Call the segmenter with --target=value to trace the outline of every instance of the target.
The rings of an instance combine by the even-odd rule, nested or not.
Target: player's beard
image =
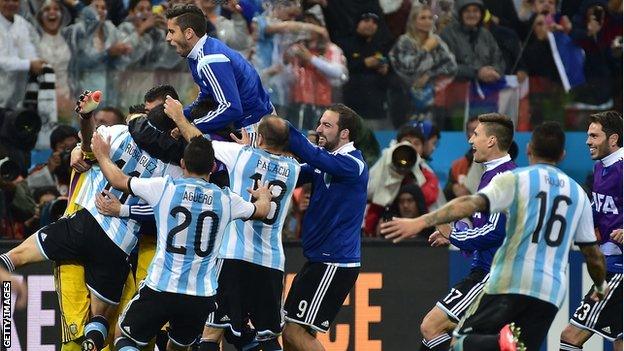
[[[609,155],[610,151],[608,143],[608,139],[606,139],[603,143],[596,145],[596,152],[595,156],[592,157],[593,160],[599,160]]]
[[[320,141],[322,137],[325,140],[322,146],[325,149],[330,152],[333,152],[336,148],[338,144],[339,140],[337,137],[330,141],[325,135],[321,134],[319,134],[319,141]]]

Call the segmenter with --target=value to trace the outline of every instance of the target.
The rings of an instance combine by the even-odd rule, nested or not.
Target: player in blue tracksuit
[[[319,147],[312,145],[303,134],[291,125],[289,135],[289,150],[308,164],[301,166],[299,183],[312,182],[312,195],[303,222],[302,243],[304,255],[308,260],[294,279],[284,306],[287,322],[283,332],[285,350],[316,351],[325,349],[314,336],[315,331],[327,332],[332,322],[358,277],[360,264],[360,247],[361,227],[366,200],[366,191],[368,180],[368,169],[360,151],[353,146],[359,118],[354,111],[340,103],[328,108],[323,114],[316,131],[319,135]]]
[[[453,229],[448,236],[443,235],[440,231],[433,233],[430,239],[434,246],[451,243],[464,252],[469,253],[473,256],[470,274],[452,288],[450,292],[443,299],[439,300],[434,308],[426,315],[421,324],[421,332],[423,336],[421,350],[448,350],[451,337],[450,332],[462,317],[467,309],[478,296],[483,289],[489,277],[490,268],[494,255],[503,242],[506,232],[505,228],[506,218],[504,214],[496,213],[476,213],[467,221],[461,221],[455,222]],[[474,151],[474,160],[484,166],[484,171],[478,189],[485,188],[496,175],[517,168],[509,155],[508,151],[513,139],[513,123],[505,116],[498,114],[486,114],[479,116],[479,123],[469,141]]]
[[[199,95],[193,103],[185,108],[185,117],[190,118],[193,107],[205,100],[212,100],[216,103],[216,107],[194,120],[194,124],[204,133],[210,133],[219,131],[229,127],[239,129],[247,126],[251,135],[254,131],[253,127],[262,117],[273,112],[273,108],[268,95],[261,83],[260,78],[253,67],[243,56],[220,41],[206,35],[206,20],[200,9],[193,5],[182,5],[173,7],[166,12],[168,33],[166,39],[176,50],[181,56],[186,57],[193,79],[200,89]]]

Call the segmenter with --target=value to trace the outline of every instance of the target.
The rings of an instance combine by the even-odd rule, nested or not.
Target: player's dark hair
[[[211,141],[201,136],[195,136],[190,141],[184,150],[183,159],[187,170],[192,173],[200,175],[210,174],[213,168],[214,162],[214,150]]]
[[[413,137],[419,139],[423,144],[426,142],[424,134],[423,134],[421,129],[416,127],[411,124],[407,124],[400,127],[397,133],[396,139],[398,143],[399,142],[403,141],[404,138],[409,137]]]
[[[68,125],[59,125],[50,133],[50,146],[52,150],[55,150],[57,144],[61,142],[65,139],[69,137],[75,137],[76,140],[79,140],[78,133],[76,129]]]
[[[327,108],[327,110],[335,112],[339,114],[338,124],[339,132],[345,129],[349,130],[349,141],[354,141],[357,139],[360,128],[361,118],[356,112],[347,106],[341,103],[337,103]]]
[[[175,19],[175,23],[184,31],[188,28],[192,29],[199,38],[205,35],[207,26],[205,17],[201,10],[197,6],[190,4],[183,4],[181,5],[177,5],[167,10],[165,13],[166,19]]]
[[[551,121],[544,122],[536,127],[533,132],[530,141],[533,154],[537,157],[549,161],[558,162],[564,153],[565,141],[565,134],[559,123]]]
[[[111,106],[107,106],[100,108],[98,111],[114,113],[116,120],[114,124],[116,125],[119,124],[126,124],[125,119],[125,117],[121,110],[117,108]]]
[[[169,133],[173,129],[177,127],[175,123],[172,119],[167,116],[164,110],[164,104],[162,104],[157,106],[152,109],[147,113],[147,117],[151,125],[160,131],[164,133]]]
[[[486,135],[496,137],[498,144],[499,150],[504,151],[508,151],[512,143],[514,135],[514,128],[513,123],[510,118],[505,115],[497,113],[486,113],[478,116],[479,122],[484,124]]]
[[[622,136],[623,122],[622,115],[616,111],[610,110],[612,111],[606,111],[590,115],[589,118],[589,123],[596,123],[601,125],[604,132],[605,132],[607,139],[613,134],[617,134],[618,138],[617,145],[622,148],[623,144]]]
[[[151,88],[145,93],[144,98],[144,102],[152,102],[158,99],[164,102],[167,95],[171,96],[174,100],[179,100],[178,94],[174,87],[170,85],[159,85]]]

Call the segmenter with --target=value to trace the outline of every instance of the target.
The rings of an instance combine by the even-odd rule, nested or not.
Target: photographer
[[[9,158],[4,150],[0,150],[0,232],[3,238],[10,239],[23,239],[38,226],[38,215],[36,212],[36,203],[32,197],[27,183],[20,173],[18,164]]]
[[[432,206],[436,201],[440,192],[438,179],[426,164],[423,159],[425,152],[423,151],[426,141],[421,128],[408,125],[398,130],[397,137],[397,143],[383,150],[381,157],[370,170],[368,188],[367,186],[369,206],[365,218],[365,233],[370,236],[375,235],[378,223],[384,212],[390,212],[387,207],[391,206],[396,199],[402,186],[409,184],[414,184],[420,188],[426,206]]]
[[[52,153],[46,164],[37,166],[29,175],[27,179],[28,185],[32,190],[40,187],[55,186],[61,195],[67,195],[69,182],[70,168],[69,162],[71,150],[75,147],[79,140],[77,131],[72,127],[65,125],[58,125],[52,132],[50,136],[50,142]]]

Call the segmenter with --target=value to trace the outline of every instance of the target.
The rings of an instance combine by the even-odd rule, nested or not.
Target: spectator
[[[271,101],[279,115],[287,115],[285,108],[290,99],[284,68],[283,59],[287,48],[298,39],[310,32],[316,32],[326,37],[328,36],[325,28],[313,24],[293,21],[300,14],[301,9],[297,1],[288,0],[281,2],[277,2],[269,6],[265,12],[255,17],[251,25],[253,36],[256,41],[255,52],[251,61],[261,77],[262,82],[271,97]]]
[[[529,19],[521,22],[521,35],[525,37],[529,34],[533,21],[537,15],[543,15],[546,19],[546,24],[549,31],[561,31],[567,34],[572,30],[572,24],[567,16],[557,12],[558,0],[535,0],[528,2],[530,13]]]
[[[407,218],[415,218],[428,213],[427,207],[426,207],[423,194],[420,188],[414,184],[408,184],[402,186],[399,191],[391,206],[386,208],[381,218],[390,218],[394,217]],[[417,237],[421,240],[426,241],[428,235],[433,232],[433,228],[428,228],[426,233]],[[376,236],[380,236],[380,229],[378,224],[376,232]]]
[[[45,0],[39,12],[36,16],[40,38],[38,44],[38,48],[41,58],[47,62],[54,70],[56,81],[55,85],[56,93],[57,108],[59,116],[64,116],[69,121],[75,107],[74,100],[70,95],[68,73],[69,63],[71,60],[71,52],[65,37],[62,34],[62,29],[66,27],[71,20],[69,12],[58,0]]]
[[[69,164],[71,151],[77,144],[79,140],[78,133],[76,129],[70,126],[64,125],[60,125],[53,130],[50,136],[50,142],[52,154],[48,160],[47,164],[37,166],[29,175],[26,179],[30,188],[36,188],[48,186],[52,186],[56,187],[60,194],[64,196],[68,193],[69,180],[70,176],[70,166]]]
[[[450,25],[442,32],[441,37],[448,45],[455,57],[458,67],[457,78],[465,80],[477,79],[483,82],[491,83],[499,80],[505,71],[505,64],[500,49],[491,33],[483,27],[484,8],[482,0],[457,0],[456,7],[458,21]]]
[[[514,30],[511,29],[498,23],[498,19],[486,10],[486,14],[484,20],[484,25],[490,32],[495,39],[501,52],[506,68],[504,72],[505,75],[517,75],[518,80],[521,84],[528,77],[525,65],[521,58],[521,44],[520,39]]]
[[[102,90],[104,99],[101,103],[107,105],[116,103],[116,90],[113,85],[113,71],[121,65],[121,57],[130,53],[133,49],[130,45],[119,40],[119,34],[114,24],[106,19],[107,13],[105,0],[95,0],[82,10],[76,23],[69,27],[66,35],[72,54],[70,64],[69,81],[73,96],[78,96],[83,90]]]
[[[385,106],[386,102],[387,78],[389,67],[385,45],[376,34],[378,29],[379,17],[374,13],[367,12],[362,14],[357,24],[355,35],[345,42],[343,47],[347,61],[350,78],[343,90],[345,103],[352,108],[365,119],[368,126],[374,129],[383,129],[387,127]]]
[[[456,197],[471,194],[470,190],[464,185],[464,181],[473,162],[473,149],[471,146],[463,156],[453,161],[450,169],[447,183],[444,189],[444,194],[448,202]],[[469,141],[475,129],[479,122],[476,116],[469,118],[465,126],[465,130],[467,141]]]
[[[607,0],[584,0],[578,14],[574,19],[574,24],[572,35],[575,42],[586,51],[584,69],[587,82],[577,93],[578,99],[582,102],[594,105],[599,105],[607,102],[615,96],[614,92],[621,91],[622,73],[621,55],[617,54],[616,49],[621,53],[622,22],[621,1],[619,11],[609,6]],[[619,49],[616,40],[619,36]]]
[[[149,0],[131,0],[128,16],[118,27],[119,35],[119,41],[129,45],[132,49],[129,54],[122,56],[122,60],[124,68],[144,68],[148,63],[146,60],[155,43],[150,31],[163,31],[166,27],[166,23],[163,16],[154,14]]]
[[[407,32],[399,37],[397,42],[390,51],[389,56],[392,67],[408,90],[412,103],[412,112],[418,114],[427,112],[433,103],[435,79],[441,76],[453,77],[457,70],[457,66],[453,55],[446,44],[442,41],[440,37],[433,33],[433,14],[429,5],[413,6],[407,21]]]
[[[360,0],[356,1],[350,0],[307,0],[307,4],[319,4],[322,8],[324,17],[326,21],[326,26],[330,36],[331,40],[344,50],[347,43],[351,41],[363,13],[373,13],[378,15],[382,13],[382,9],[379,0]],[[378,26],[377,40],[385,43],[391,40],[392,35],[388,27],[383,19],[379,19]],[[404,20],[400,25],[404,25]]]
[[[227,18],[219,14],[216,0],[196,0],[196,4],[203,12],[207,20],[207,34],[222,41],[227,45],[241,53],[244,57],[249,58],[250,50],[253,44],[253,39],[251,38],[247,22],[242,13],[242,8],[233,0],[229,0],[225,2],[221,2],[221,10],[226,10],[231,13],[231,17]]]
[[[483,0],[485,8],[491,13],[493,22],[504,27],[512,29],[515,33],[520,33],[521,26],[518,12],[522,9],[522,4],[529,2],[526,0]]]
[[[18,0],[0,0],[0,84],[3,88],[0,94],[0,107],[14,109],[21,106],[25,96],[27,82],[29,73],[37,75],[41,73],[46,62],[38,56],[34,36],[35,31],[31,24],[18,14],[20,1]]]
[[[291,96],[291,101],[288,115],[290,121],[300,129],[315,129],[318,118],[333,102],[333,87],[339,87],[348,80],[348,73],[346,65],[346,60],[341,49],[325,36],[312,31],[309,38],[293,44],[285,53],[285,61],[290,62],[288,66]],[[305,13],[305,22],[318,26],[325,26],[319,10],[315,11],[313,7]]]

